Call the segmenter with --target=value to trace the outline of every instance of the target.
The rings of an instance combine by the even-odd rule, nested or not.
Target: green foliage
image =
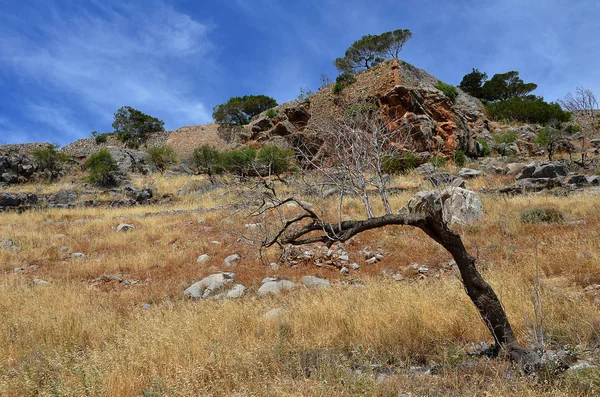
[[[412,152],[406,152],[402,154],[394,153],[388,153],[384,154],[381,160],[381,166],[382,172],[392,175],[397,174],[406,174],[417,166],[417,160],[416,155]]]
[[[379,109],[378,104],[367,102],[361,104],[349,107],[345,110],[344,115],[346,117],[353,117],[377,111]]]
[[[466,163],[467,157],[463,150],[455,150],[453,154],[453,160],[454,164],[458,166],[462,166]]]
[[[520,216],[521,222],[526,224],[549,223],[553,223],[560,222],[564,220],[564,216],[562,212],[554,208],[534,208],[522,211]]]
[[[200,172],[200,173],[207,174],[214,184],[213,174],[221,171],[219,164],[221,153],[214,147],[206,144],[194,149],[193,155],[194,161]]]
[[[332,89],[332,93],[337,94],[341,93],[344,90],[345,86],[341,83],[340,82],[336,82],[333,86]]]
[[[339,71],[343,73],[352,74],[371,68],[390,58],[397,58],[405,43],[412,37],[412,33],[408,30],[399,29],[394,31],[386,32],[380,35],[365,35],[360,39],[354,42],[346,51],[344,57],[335,59],[334,64]]]
[[[486,105],[486,112],[490,118],[496,121],[512,121],[528,123],[536,123],[545,124],[551,121],[566,122],[571,119],[571,114],[562,110],[560,106],[556,103],[548,103],[539,97],[534,97],[520,98],[516,97],[502,102],[490,103]]]
[[[436,156],[432,156],[429,160],[429,163],[433,165],[434,167],[439,168],[443,167],[446,165],[447,161],[446,157],[442,155],[434,155]]]
[[[149,159],[150,163],[154,164],[158,168],[163,172],[167,167],[168,165],[173,164],[177,161],[176,156],[175,150],[170,146],[155,146],[148,149]]]
[[[335,95],[336,94],[340,93],[346,87],[356,82],[356,79],[354,75],[347,73],[342,73],[336,77],[336,81],[334,85],[333,86],[332,91]]]
[[[273,107],[277,106],[277,102],[273,98],[263,95],[251,96],[236,97],[232,97],[226,103],[218,105],[213,108],[213,118],[217,124],[240,125],[247,125],[253,117]]]
[[[581,131],[581,126],[577,124],[571,124],[573,125],[569,125],[565,128],[565,132],[569,133],[570,134],[577,133]]]
[[[68,155],[62,152],[58,151],[59,145],[57,144],[51,144],[46,147],[34,149],[31,153],[33,164],[37,167],[39,171],[45,171],[48,179],[51,180],[55,179],[61,169],[63,164],[68,161],[69,157]]]
[[[267,110],[265,115],[266,115],[267,118],[272,119],[278,116],[278,110],[274,108],[272,108]]]
[[[116,134],[118,139],[126,143],[130,147],[137,147],[146,140],[149,133],[153,132],[164,131],[164,121],[157,119],[129,106],[122,106],[114,115],[114,121],[112,125]]]
[[[533,83],[525,83],[519,76],[519,71],[511,71],[504,73],[494,75],[491,79],[487,80],[487,74],[474,68],[471,73],[466,74],[459,85],[460,88],[471,95],[476,97],[486,102],[506,101],[515,98],[526,97],[538,87]]]
[[[88,158],[85,163],[85,167],[88,172],[88,182],[105,187],[113,185],[116,183],[115,174],[118,170],[117,163],[116,163],[107,149],[105,147]]]
[[[257,153],[256,150],[250,147],[246,147],[241,149],[233,151],[224,152],[220,154],[219,158],[218,171],[222,173],[222,171],[241,176],[247,176],[255,174],[255,161]]]
[[[106,133],[101,133],[103,134],[98,134],[94,136],[95,142],[98,144],[106,143],[107,142],[108,134]]]
[[[278,175],[286,172],[291,168],[294,152],[290,149],[283,149],[275,145],[264,145],[256,155],[258,166],[262,174],[263,169],[268,176],[273,174]]]
[[[482,98],[482,88],[484,83],[488,77],[486,73],[481,72],[477,69],[473,68],[472,72],[464,76],[460,84],[459,83],[459,88],[471,95],[477,98]]]
[[[514,143],[518,139],[519,135],[518,131],[514,130],[509,130],[496,136],[495,137],[495,142],[498,144],[507,144]]]
[[[484,156],[488,156],[491,152],[491,150],[488,142],[484,139],[480,137],[475,139],[477,140],[476,141],[480,143],[483,149],[483,154]]]
[[[442,92],[448,98],[453,102],[454,102],[458,94],[458,93],[455,87],[438,80],[438,82],[435,87],[436,88]]]

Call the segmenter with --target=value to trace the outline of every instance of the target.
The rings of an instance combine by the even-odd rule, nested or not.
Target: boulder
[[[124,232],[129,231],[135,229],[135,225],[122,223],[123,224],[119,224],[117,228],[117,232]]]
[[[142,204],[146,203],[153,198],[153,192],[151,188],[146,188],[139,190],[132,185],[128,185],[124,187],[125,194],[130,198],[136,201],[137,203]]]
[[[568,171],[565,165],[559,162],[543,162],[541,163],[531,163],[525,166],[522,170],[516,177],[517,180],[529,178],[555,178],[564,177],[568,175]]]
[[[61,190],[52,196],[51,201],[57,204],[70,204],[76,202],[78,198],[77,194],[74,191],[70,190]]]
[[[202,254],[197,258],[197,262],[198,264],[202,264],[206,263],[210,260],[210,256],[206,254]]]
[[[241,284],[236,284],[226,293],[225,297],[229,299],[236,299],[240,298],[244,296],[246,291],[247,290],[245,286]]]
[[[269,133],[269,136],[286,136],[294,134],[296,130],[292,123],[286,120],[284,120],[276,125]]]
[[[0,238],[0,250],[2,250],[14,252],[20,252],[20,248],[14,244],[13,240],[9,238],[3,237],[5,238]]]
[[[447,185],[449,185],[455,181],[460,178],[455,176],[448,173],[442,172],[437,172],[431,175],[430,175],[428,179],[433,186],[435,187],[439,187]]]
[[[328,280],[321,278],[313,276],[304,276],[301,280],[302,283],[305,287],[320,290],[326,289],[330,287],[330,283]]]
[[[117,166],[122,173],[139,172],[146,174],[158,172],[158,168],[149,162],[150,157],[148,153],[131,149],[124,149],[112,146],[108,146],[107,149],[117,164]]]
[[[259,288],[258,293],[259,296],[274,295],[279,295],[283,291],[292,289],[296,287],[296,284],[288,280],[271,280],[273,279],[267,281]]]
[[[463,178],[472,178],[482,176],[485,174],[483,172],[478,170],[466,168],[462,168],[459,172],[458,175]]]
[[[472,191],[455,187],[451,187],[442,191],[441,196],[443,207],[444,218],[449,224],[467,225],[471,224],[478,220],[484,216],[482,202],[478,195]]]
[[[215,297],[224,291],[228,286],[232,286],[234,282],[235,273],[217,273],[206,277],[192,285],[184,291],[184,296],[191,299],[206,299]]]
[[[224,261],[225,267],[230,268],[231,268],[237,265],[237,263],[241,260],[241,256],[238,254],[234,254],[225,258]]]
[[[311,117],[311,116],[306,107],[302,105],[298,105],[284,109],[283,112],[291,124],[298,128],[302,128],[306,126]]]

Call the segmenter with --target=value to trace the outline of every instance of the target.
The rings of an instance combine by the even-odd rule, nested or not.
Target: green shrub
[[[483,152],[484,156],[488,156],[491,152],[491,150],[489,144],[486,139],[480,138],[476,138],[476,141],[480,143],[483,149]]]
[[[170,146],[155,146],[148,149],[147,152],[149,155],[149,162],[154,165],[162,172],[168,167],[168,165],[176,163],[176,154],[174,149]]]
[[[412,152],[406,152],[402,154],[394,153],[387,153],[383,155],[381,162],[381,168],[384,173],[392,175],[397,174],[403,174],[407,173],[413,169],[417,166],[417,160],[416,155]]]
[[[546,124],[551,121],[566,122],[570,121],[571,115],[569,112],[563,111],[559,104],[555,103],[546,103],[542,98],[536,97],[516,97],[505,101],[500,102],[488,103],[485,108],[489,117],[495,121],[515,121],[527,123],[535,123]]]
[[[264,172],[269,175],[274,174],[278,175],[286,172],[291,168],[294,152],[290,149],[283,149],[275,145],[264,145],[256,155],[256,161],[257,161],[259,170],[263,173]]]
[[[69,157],[68,155],[62,152],[58,151],[59,145],[57,144],[51,144],[46,147],[34,149],[31,153],[33,164],[37,167],[38,171],[42,171],[46,172],[47,177],[50,181],[56,178],[64,163],[68,161]]]
[[[88,158],[85,163],[85,167],[88,173],[88,182],[105,187],[116,184],[116,180],[115,175],[118,170],[117,164],[107,149],[103,148]]]
[[[104,133],[100,134],[98,134],[94,136],[95,140],[96,143],[99,144],[105,143],[107,142],[108,134]]]
[[[447,160],[445,156],[441,155],[434,155],[436,156],[432,156],[429,160],[429,163],[433,165],[434,167],[439,168],[444,167],[446,164]]]
[[[278,110],[274,108],[270,108],[272,109],[267,110],[265,116],[270,119],[271,119],[275,118],[278,114]]]
[[[556,209],[552,208],[535,208],[531,209],[528,209],[521,212],[521,222],[526,224],[551,223],[560,222],[564,220],[564,216],[563,213]]]
[[[458,94],[458,93],[455,87],[438,80],[438,81],[435,87],[436,88],[442,92],[445,96],[453,102],[454,102]]]
[[[463,150],[455,150],[453,154],[453,160],[454,164],[458,166],[462,166],[466,163],[467,157]]]
[[[507,144],[514,143],[518,139],[519,135],[518,131],[514,130],[509,130],[499,135],[495,136],[495,142],[498,144]]]
[[[332,91],[334,94],[338,94],[342,92],[345,87],[342,83],[336,82],[333,86]]]
[[[203,145],[198,148],[194,149],[193,155],[194,161],[196,165],[201,173],[209,175],[212,182],[212,177],[213,173],[219,172],[221,170],[219,166],[219,162],[221,154],[217,149],[212,146],[208,145]]]
[[[565,129],[566,132],[569,133],[576,133],[581,131],[581,126],[580,126],[577,124],[571,124],[573,125],[568,125]]]
[[[223,171],[242,176],[247,176],[255,173],[256,150],[250,147],[246,147],[239,150],[225,152],[221,153],[219,157],[218,172],[223,172]]]

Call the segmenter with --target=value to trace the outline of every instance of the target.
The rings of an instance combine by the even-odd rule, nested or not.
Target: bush
[[[434,155],[436,156],[432,156],[429,160],[429,163],[433,165],[434,167],[439,168],[443,167],[446,165],[447,159],[442,155]]]
[[[293,151],[289,149],[283,149],[274,145],[264,145],[256,155],[256,161],[262,174],[264,169],[268,175],[274,174],[277,175],[288,172],[292,164],[292,159],[294,155]]]
[[[516,97],[505,101],[486,104],[486,112],[490,118],[496,121],[515,121],[527,123],[535,123],[546,124],[551,121],[568,122],[571,118],[571,114],[562,110],[559,104],[555,103],[547,103],[541,98],[537,97],[529,98]]]
[[[454,164],[458,166],[462,166],[466,163],[467,157],[463,150],[455,150],[453,154],[453,160]]]
[[[137,148],[141,143],[145,141],[149,133],[161,131],[164,131],[164,121],[157,119],[129,106],[122,106],[114,115],[114,121],[112,125],[116,134],[118,139],[126,143],[130,147]]]
[[[278,114],[278,113],[277,109],[273,108],[267,110],[265,116],[270,119],[271,119],[275,118]]]
[[[111,186],[117,184],[116,173],[118,170],[117,163],[116,163],[107,149],[105,147],[88,158],[85,163],[85,167],[88,172],[88,182],[105,187]]]
[[[521,212],[521,222],[525,224],[550,223],[554,223],[563,221],[564,217],[563,213],[556,209],[552,208],[536,208],[532,209],[528,209]]]
[[[480,143],[483,149],[483,152],[484,156],[488,156],[491,152],[491,150],[489,144],[486,139],[480,138],[476,138],[476,141]]]
[[[107,142],[108,134],[104,133],[100,134],[98,134],[94,136],[95,140],[96,143],[99,144],[105,143]]]
[[[33,164],[37,167],[39,171],[45,171],[48,179],[52,180],[56,178],[64,163],[70,159],[68,155],[62,152],[58,151],[59,145],[57,144],[51,144],[44,148],[40,148],[34,149],[31,153]]]
[[[576,124],[571,124],[573,125],[568,125],[565,129],[566,132],[571,134],[580,132],[582,127]]]
[[[156,146],[148,149],[147,152],[149,155],[149,162],[157,167],[162,173],[170,164],[174,164],[176,161],[176,154],[174,149],[170,146]]]
[[[214,184],[213,175],[214,173],[218,173],[221,169],[219,166],[219,162],[221,154],[217,149],[212,146],[208,145],[203,145],[198,148],[194,149],[193,158],[194,156],[194,161],[200,172],[200,173],[207,174]]]
[[[334,94],[338,94],[342,92],[345,87],[342,83],[336,82],[333,86],[332,91]]]
[[[417,166],[417,160],[416,155],[412,152],[406,152],[402,154],[394,153],[386,153],[383,157],[381,163],[381,168],[384,173],[392,175],[397,174],[403,174],[407,173],[413,169]]]
[[[499,135],[495,136],[495,142],[498,144],[507,144],[514,143],[518,139],[519,135],[518,131],[514,130],[509,130]]]
[[[445,96],[453,102],[454,102],[458,94],[458,93],[455,87],[438,80],[438,81],[435,87],[436,88],[442,92]]]
[[[217,171],[221,172],[223,171],[242,176],[247,176],[255,173],[256,150],[250,147],[246,147],[239,150],[220,153],[219,158]]]

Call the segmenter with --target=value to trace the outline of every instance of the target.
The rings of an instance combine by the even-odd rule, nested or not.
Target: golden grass
[[[449,255],[417,229],[393,227],[361,234],[346,249],[363,267],[352,276],[364,280],[365,287],[342,285],[339,272],[302,264],[273,270],[257,257],[256,248],[236,241],[246,219],[230,215],[230,210],[143,216],[148,213],[176,209],[214,208],[230,200],[222,189],[198,196],[181,197],[171,206],[106,209],[96,208],[1,214],[0,235],[12,238],[23,250],[19,253],[0,252],[0,395],[15,396],[40,395],[181,396],[195,395],[238,396],[340,396],[363,395],[390,396],[405,392],[421,395],[559,396],[599,394],[600,374],[593,370],[582,377],[566,375],[545,386],[519,376],[505,361],[466,357],[470,345],[490,338],[458,280],[440,266],[451,261]],[[483,196],[486,220],[461,230],[467,248],[479,258],[480,268],[501,298],[521,342],[533,345],[535,263],[542,269],[541,289],[546,339],[552,343],[594,348],[600,343],[600,308],[583,288],[600,280],[600,203],[596,197],[580,194],[567,197],[525,196],[510,198]],[[278,276],[296,280],[309,273],[334,280],[334,288],[319,293],[301,288],[278,298],[256,299],[250,295],[239,301],[190,302],[183,299],[183,289],[199,278],[224,269],[223,258],[236,251],[244,258],[234,271],[239,282],[256,291],[263,277]],[[567,219],[563,224],[521,225],[519,212],[533,206],[551,206],[564,212]],[[357,259],[364,246],[381,247],[390,254],[380,263],[368,266]],[[394,208],[399,208],[422,183],[414,174],[395,181],[411,190],[392,197]],[[189,179],[154,177],[154,184],[162,193],[175,192]],[[409,271],[412,262],[428,266],[437,276],[420,281]],[[105,273],[140,282],[130,287],[114,282],[91,284]],[[437,365],[439,375],[416,375],[408,370],[409,365]],[[406,275],[406,281],[393,282],[379,275],[383,269],[393,269]],[[383,381],[377,381],[371,363],[397,371]],[[276,319],[264,320],[263,314],[276,307],[285,307],[285,313]],[[134,223],[136,230],[119,234],[114,229],[121,222]],[[15,275],[12,268],[37,264],[40,268]],[[352,216],[359,216],[363,209],[352,200],[347,205]],[[212,256],[208,264],[197,265],[196,257],[204,252]],[[86,258],[78,261],[67,257],[70,252],[85,252]],[[52,282],[47,286],[33,286],[34,277]],[[276,257],[272,250],[267,253],[267,263]],[[148,185],[150,180],[138,180],[139,187]],[[69,246],[68,254],[58,252],[62,246]],[[143,303],[152,303],[150,310],[142,310]]]

